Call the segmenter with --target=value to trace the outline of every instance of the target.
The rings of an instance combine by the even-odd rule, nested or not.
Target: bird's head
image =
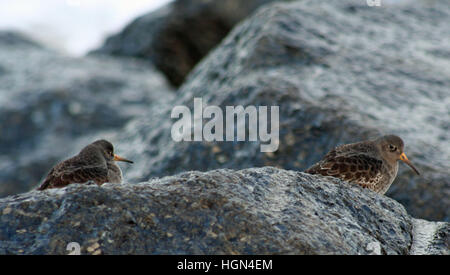
[[[386,160],[391,163],[400,160],[407,164],[409,166],[419,175],[421,174],[418,171],[409,160],[403,150],[404,148],[404,144],[401,138],[397,136],[393,135],[385,135],[375,140],[375,144],[377,145],[378,149],[381,153],[382,157]]]
[[[126,159],[115,154],[114,153],[114,148],[112,144],[108,141],[107,141],[103,139],[102,140],[98,140],[91,144],[98,148],[104,157],[107,161],[121,161],[131,163],[133,163],[133,161]]]

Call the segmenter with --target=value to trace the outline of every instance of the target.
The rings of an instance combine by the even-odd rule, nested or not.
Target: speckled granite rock
[[[260,6],[275,0],[229,0],[225,1],[205,0],[177,0],[158,10],[144,15],[136,19],[124,28],[121,32],[110,37],[105,41],[104,45],[92,53],[99,53],[123,56],[131,56],[145,59],[152,62],[159,70],[163,72],[173,85],[180,86],[186,76],[199,61],[215,46],[224,38],[234,25],[249,15]]]
[[[317,176],[269,167],[236,171],[223,169],[206,172],[190,172],[134,184],[106,184],[100,187],[75,184],[63,189],[54,189],[41,192],[35,191],[0,199],[0,254],[67,254],[66,246],[71,242],[79,242],[82,254],[372,254],[371,247],[378,247],[381,254],[408,254],[414,239],[412,221],[402,205],[389,198],[333,178]],[[449,246],[442,248],[442,242],[434,244],[439,248],[432,250],[448,252]]]
[[[410,251],[410,255],[450,255],[450,223],[442,222],[432,222],[420,219],[413,219],[412,221],[413,229],[412,233],[413,237],[413,242]]]
[[[10,32],[0,32],[0,171],[0,197],[26,191],[39,183],[54,163],[79,150],[98,136],[107,137],[121,129],[128,121],[144,112],[157,100],[162,105],[165,99],[171,99],[173,94],[163,76],[148,65],[138,61],[113,59],[109,57],[96,57],[72,58],[64,56],[38,45],[19,34]]]

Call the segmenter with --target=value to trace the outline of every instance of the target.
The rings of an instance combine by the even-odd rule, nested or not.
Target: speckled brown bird
[[[80,183],[93,182],[100,185],[106,182],[115,183],[122,183],[122,173],[120,168],[114,161],[134,162],[115,155],[113,145],[109,142],[105,140],[98,140],[83,148],[79,154],[56,165],[52,168],[43,182],[37,189],[42,190],[52,188],[61,188],[73,183]]]
[[[374,140],[365,141],[349,144],[339,146],[327,153],[323,159],[306,170],[306,173],[337,177],[348,182],[354,183],[382,194],[386,193],[397,175],[398,169],[398,159],[404,162],[408,165],[419,175],[418,171],[408,159],[406,155],[403,151],[404,147],[404,143],[400,137],[393,135],[386,135]]]

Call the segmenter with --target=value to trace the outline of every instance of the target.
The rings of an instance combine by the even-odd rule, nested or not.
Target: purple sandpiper
[[[105,140],[98,140],[83,148],[79,154],[58,164],[53,167],[37,190],[42,190],[52,188],[61,188],[73,183],[82,183],[93,182],[98,185],[101,185],[106,182],[115,183],[122,183],[122,174],[121,170],[115,161],[133,162],[114,154],[114,149],[112,144]]]
[[[336,177],[348,182],[357,184],[361,186],[382,194],[386,193],[397,175],[398,169],[398,159],[404,162],[408,165],[419,175],[418,171],[409,160],[403,151],[404,143],[400,137],[393,135],[386,135],[376,139],[355,143],[342,145],[337,147],[326,154],[324,158],[306,170],[306,173],[323,175]]]

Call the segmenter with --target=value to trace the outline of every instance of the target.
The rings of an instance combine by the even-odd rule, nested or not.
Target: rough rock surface
[[[130,122],[118,138],[128,144],[126,155],[134,158],[137,163],[124,172],[130,182],[144,181],[153,176],[163,176],[189,170],[207,170],[219,168],[233,168],[237,169],[269,165],[302,171],[317,161],[334,146],[376,137],[383,134],[396,134],[403,138],[406,144],[405,152],[422,174],[419,178],[405,165],[400,164],[399,175],[387,194],[403,204],[412,216],[432,220],[450,221],[450,149],[448,145],[450,141],[450,84],[448,40],[450,36],[450,6],[441,1],[417,1],[413,4],[384,5],[380,8],[368,7],[364,1],[297,1],[290,3],[277,3],[264,6],[255,14],[240,24],[194,69],[178,92],[179,96],[172,104],[152,109],[144,116]],[[280,106],[280,133],[279,150],[274,153],[260,153],[260,142],[174,142],[171,137],[171,128],[175,120],[169,118],[172,107],[183,104],[193,110],[193,97],[201,97],[204,105],[231,106],[244,105]]]
[[[172,92],[162,75],[140,61],[114,59],[107,57],[70,58],[44,48],[17,33],[7,32],[0,32],[0,171],[0,197],[26,191],[35,186],[55,162],[75,153],[98,136],[107,137],[119,130],[132,118],[143,113],[156,101],[162,102],[173,97]]]
[[[432,222],[420,219],[413,219],[412,221],[413,229],[412,233],[413,237],[413,242],[410,251],[410,255],[450,255],[450,223],[440,222]]]
[[[206,172],[190,172],[134,184],[105,184],[101,186],[75,184],[65,188],[31,192],[0,199],[0,254],[68,254],[67,245],[72,242],[79,242],[82,254],[372,254],[371,247],[378,247],[381,254],[408,254],[414,239],[412,220],[401,204],[387,197],[335,179],[269,167],[246,169],[238,171],[223,169]],[[436,242],[431,250],[443,254],[449,251],[447,234],[447,246],[442,242]]]
[[[260,6],[275,0],[229,0],[225,1],[203,0],[177,0],[160,9],[137,18],[127,26],[119,33],[108,38],[100,49],[93,51],[93,53],[103,53],[122,56],[131,56],[145,59],[152,62],[158,69],[164,73],[173,85],[180,86],[186,76],[201,59],[226,36],[233,26],[250,14]]]

